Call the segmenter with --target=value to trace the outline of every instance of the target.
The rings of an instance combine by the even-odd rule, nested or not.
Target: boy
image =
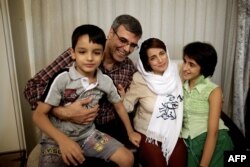
[[[43,135],[41,145],[42,143],[42,153],[39,165],[42,166],[64,166],[72,164],[76,165],[84,161],[83,155],[95,157],[113,161],[120,166],[124,166],[128,167],[133,165],[133,154],[128,150],[119,142],[113,138],[95,129],[93,122],[85,125],[81,125],[66,121],[62,121],[55,117],[49,113],[52,107],[62,105],[66,105],[78,99],[82,99],[90,96],[93,100],[85,107],[91,107],[98,103],[103,94],[106,94],[108,99],[113,103],[115,108],[123,122],[126,128],[130,141],[136,145],[140,142],[140,135],[134,132],[125,109],[123,105],[111,78],[103,74],[98,68],[103,58],[103,51],[105,46],[106,38],[104,33],[99,27],[92,25],[83,25],[76,28],[72,35],[72,44],[71,53],[72,57],[75,61],[71,67],[58,72],[51,81],[47,87],[44,95],[38,105],[33,115],[33,119],[37,126],[47,135]]]

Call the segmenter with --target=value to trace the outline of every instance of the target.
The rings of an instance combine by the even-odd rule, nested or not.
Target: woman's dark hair
[[[75,49],[75,47],[80,37],[84,35],[88,35],[89,37],[89,41],[94,43],[99,44],[103,46],[103,50],[105,48],[106,38],[105,34],[102,29],[97,26],[89,24],[85,24],[80,26],[75,29],[72,35],[72,48]]]
[[[209,76],[211,76],[212,78],[213,73],[214,73],[217,62],[217,54],[215,48],[210,44],[202,42],[193,42],[186,45],[183,50],[183,60],[185,56],[186,56],[192,59],[194,59],[201,68],[200,72],[205,78]]]
[[[150,38],[146,40],[141,44],[141,45],[139,53],[140,57],[141,60],[144,68],[146,72],[152,71],[152,69],[148,62],[148,57],[147,53],[148,49],[153,48],[160,48],[164,50],[165,52],[166,50],[166,46],[163,41],[159,40],[161,39],[154,38]]]

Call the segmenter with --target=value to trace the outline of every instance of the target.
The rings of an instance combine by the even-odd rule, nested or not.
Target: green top
[[[207,76],[205,79],[203,75],[199,77],[195,86],[191,91],[189,88],[188,81],[185,81],[184,84],[183,88],[184,92],[184,108],[183,121],[183,125],[181,135],[184,139],[189,137],[192,139],[205,132],[207,132],[208,119],[209,111],[209,103],[208,99],[211,92],[218,86],[212,82],[210,80]],[[219,123],[219,129],[228,129],[224,124],[224,123],[220,118]]]

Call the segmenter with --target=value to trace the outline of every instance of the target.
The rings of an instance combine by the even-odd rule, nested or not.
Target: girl
[[[233,147],[231,139],[227,133],[228,129],[220,118],[222,103],[223,100],[222,95],[222,91],[220,87],[214,83],[210,81],[210,77],[213,75],[217,61],[217,54],[215,49],[210,44],[199,42],[194,42],[184,46],[183,57],[184,63],[182,73],[185,81],[183,86],[184,90],[184,111],[183,126],[181,135],[185,140],[188,150],[188,167],[195,167],[199,166],[206,167],[210,166],[223,167],[223,160],[224,162],[223,154],[225,150],[232,150]]]

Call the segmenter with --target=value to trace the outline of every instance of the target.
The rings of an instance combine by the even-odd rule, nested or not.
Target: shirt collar
[[[202,75],[197,79],[196,84],[194,88],[195,89],[200,93],[206,86],[206,83],[211,80],[210,79],[209,77],[206,78]],[[186,90],[190,91],[189,88],[189,86],[188,81],[185,81],[183,88]]]
[[[130,58],[126,57],[125,60],[121,61],[123,62],[117,62],[116,60],[112,68],[113,69],[107,70],[103,65],[103,63],[100,63],[102,64],[98,67],[103,71],[105,72],[110,71],[108,72],[119,70],[121,67],[122,69],[124,65],[125,67],[128,63],[129,59]]]
[[[78,72],[75,67],[75,61],[69,69],[69,75],[72,80],[78,80],[76,79],[87,78],[85,77]]]
[[[98,68],[96,72],[97,82],[93,84],[89,84],[89,79],[86,77],[82,75],[76,70],[75,65],[75,61],[72,66],[69,69],[69,75],[72,80],[76,80],[80,79],[83,87],[86,89],[85,91],[93,88],[99,85],[101,81],[102,82],[103,80],[103,75],[102,71]]]

